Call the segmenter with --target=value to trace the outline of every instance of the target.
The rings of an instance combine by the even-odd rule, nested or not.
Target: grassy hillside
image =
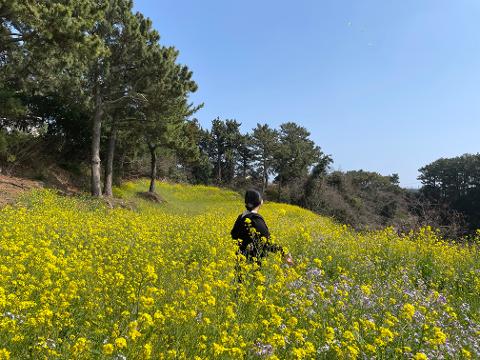
[[[235,279],[235,245],[228,233],[243,204],[239,194],[210,187],[160,184],[158,190],[167,202],[157,205],[140,199],[135,194],[146,189],[146,182],[134,182],[115,190],[117,196],[136,203],[136,210],[108,209],[102,202],[89,199],[61,197],[43,189],[29,194],[17,206],[3,208],[0,213],[0,359],[151,359],[286,359],[372,359],[401,359],[480,358],[480,257],[478,247],[455,246],[439,241],[433,231],[425,229],[419,234],[401,238],[390,230],[361,234],[297,207],[271,203],[265,205],[262,212],[277,242],[287,247],[297,261],[294,267],[285,266],[278,255],[270,255],[259,272],[247,264],[242,265],[246,280],[239,284]]]

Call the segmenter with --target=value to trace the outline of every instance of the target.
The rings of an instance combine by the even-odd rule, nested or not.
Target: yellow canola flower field
[[[357,233],[346,227],[297,207],[269,202],[261,209],[275,241],[288,249],[295,259],[295,266],[289,268],[277,254],[270,254],[259,269],[236,257],[236,245],[229,233],[236,216],[243,210],[242,197],[233,192],[205,186],[159,184],[158,192],[167,200],[162,204],[149,204],[134,195],[147,187],[144,181],[128,183],[115,190],[117,196],[137,203],[137,209],[107,208],[102,202],[84,198],[68,198],[43,190],[29,194],[17,206],[0,209],[0,359],[371,359],[480,359],[480,259],[478,246],[454,245],[439,240],[435,232],[427,228],[416,234],[399,236],[391,229],[367,233]]]

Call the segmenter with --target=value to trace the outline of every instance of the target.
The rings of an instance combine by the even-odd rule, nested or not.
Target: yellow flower
[[[132,328],[129,332],[129,335],[132,340],[132,341],[136,341],[137,338],[141,336],[141,334],[136,328]]]
[[[220,344],[214,343],[213,344],[213,351],[215,356],[218,356],[224,353],[226,349],[225,348],[225,347]]]
[[[153,324],[153,320],[151,315],[147,313],[142,313],[140,316],[139,320],[141,321],[143,327],[148,326],[152,326]]]
[[[103,345],[103,353],[106,355],[111,355],[114,351],[114,345],[110,343],[108,343]]]
[[[115,340],[115,346],[120,349],[126,348],[127,346],[127,342],[125,338],[121,337],[120,337],[116,339]]]
[[[156,275],[155,267],[152,265],[147,265],[145,269],[146,275],[146,279],[152,281],[156,281],[158,278],[157,273]]]
[[[10,358],[10,352],[8,351],[4,348],[2,349],[0,349],[0,360],[9,360]]]
[[[374,330],[376,329],[376,325],[372,320],[368,319],[367,319],[363,321],[363,324],[365,328],[370,330]]]
[[[214,296],[210,296],[206,299],[208,300],[206,301],[208,305],[213,306],[217,305],[216,304],[216,298]]]
[[[287,322],[288,325],[293,328],[294,327],[297,325],[298,321],[298,319],[294,316],[290,318]]]
[[[367,285],[362,285],[361,287],[361,291],[367,296],[371,295],[371,286]]]
[[[73,356],[77,356],[83,353],[87,348],[87,339],[82,337],[80,338],[78,338],[76,342],[72,348],[72,353],[75,355]]]
[[[343,337],[346,340],[351,342],[355,341],[355,337],[353,333],[352,332],[347,330],[347,331],[344,332]]]
[[[241,358],[243,357],[243,353],[242,349],[241,349],[237,347],[233,347],[228,350],[229,354],[235,359]]]
[[[428,360],[428,357],[422,352],[418,352],[414,355],[413,359],[416,360]]]
[[[413,317],[415,313],[415,307],[411,304],[407,303],[403,305],[401,315],[404,318],[410,321]]]
[[[269,342],[273,345],[273,346],[282,348],[285,347],[286,343],[285,341],[285,337],[279,334],[273,334]]]
[[[144,345],[143,350],[143,359],[145,359],[147,360],[151,358],[152,352],[152,345],[149,343],[148,343]]]
[[[470,351],[466,350],[468,349],[462,348],[462,356],[467,359],[470,359],[471,358],[471,354]]]
[[[148,297],[142,296],[140,297],[140,301],[145,307],[149,307],[153,306],[155,302],[153,298],[152,297]]]
[[[433,345],[438,345],[445,344],[447,337],[438,326],[433,328],[434,334],[433,338],[429,340],[429,343]]]
[[[307,353],[305,349],[301,348],[293,348],[292,350],[292,354],[295,359],[304,359],[307,357]]]
[[[393,341],[394,335],[391,330],[387,328],[381,327],[380,330],[380,336],[382,340],[386,343],[392,342]]]
[[[327,343],[332,342],[335,338],[335,331],[333,327],[327,327],[325,330],[325,338],[327,342]]]

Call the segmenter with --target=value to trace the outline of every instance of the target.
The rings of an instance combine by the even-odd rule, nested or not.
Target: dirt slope
[[[14,177],[10,176],[0,175],[0,206],[5,206],[3,205],[14,203],[17,198],[22,194],[27,191],[37,188],[45,187],[43,183],[39,181],[36,181],[23,178]]]

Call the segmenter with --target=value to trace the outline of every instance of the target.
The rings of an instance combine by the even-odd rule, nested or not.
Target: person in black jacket
[[[238,241],[239,249],[239,253],[245,256],[248,261],[256,260],[260,265],[260,259],[266,256],[270,252],[280,252],[284,258],[287,264],[292,265],[293,261],[290,255],[285,253],[284,249],[280,246],[272,243],[270,237],[270,233],[263,217],[257,212],[263,203],[262,195],[257,191],[252,189],[246,192],[245,197],[245,201],[246,211],[239,215],[231,231],[231,235],[233,239]]]

